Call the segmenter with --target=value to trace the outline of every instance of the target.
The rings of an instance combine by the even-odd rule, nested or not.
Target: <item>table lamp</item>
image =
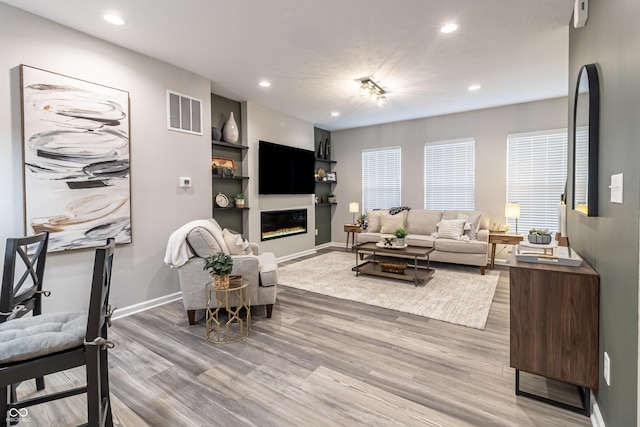
[[[505,217],[508,218],[515,218],[516,232],[517,235],[518,233],[518,219],[520,216],[520,205],[517,203],[507,203],[505,206]]]
[[[352,223],[355,224],[355,214],[360,212],[359,202],[350,202],[349,205],[349,212],[352,213]]]

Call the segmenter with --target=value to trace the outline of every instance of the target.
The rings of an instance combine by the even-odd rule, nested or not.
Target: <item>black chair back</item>
[[[71,339],[75,345],[64,350],[52,348],[49,353],[38,350],[37,354],[14,361],[0,362],[0,427],[4,427],[17,408],[23,408],[77,395],[87,393],[87,404],[88,426],[113,426],[113,420],[109,392],[109,385],[107,351],[115,344],[108,340],[107,330],[110,325],[112,311],[109,302],[109,298],[115,243],[115,239],[108,239],[106,245],[96,249],[91,288],[88,314],[80,313],[70,313],[77,317],[87,315],[87,324],[83,339],[76,344],[77,339],[82,337],[82,328],[75,336],[67,331],[67,339]],[[87,385],[72,389],[62,390],[19,401],[12,395],[9,403],[7,397],[8,386],[27,380],[74,368],[82,365],[86,366]],[[41,319],[57,315],[57,313],[48,313],[32,319],[27,318],[3,323],[2,328],[10,329],[14,335],[20,331],[18,324],[23,326],[24,336],[28,338],[30,334],[38,334],[37,328]],[[3,422],[1,413],[9,415]],[[27,347],[25,351],[32,351]]]
[[[2,287],[0,291],[0,323],[16,317],[21,317],[32,310],[34,315],[40,315],[43,309],[41,304],[43,280],[48,243],[49,233],[45,232],[32,236],[7,239],[2,280]]]

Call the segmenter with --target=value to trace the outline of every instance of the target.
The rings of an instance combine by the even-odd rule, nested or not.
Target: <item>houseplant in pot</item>
[[[235,197],[235,204],[237,208],[244,208],[245,203],[244,194],[242,193],[237,193]]]
[[[396,238],[396,242],[395,245],[397,246],[404,247],[405,245],[405,238],[408,234],[407,230],[403,227],[401,227],[397,229],[393,233]]]
[[[233,258],[229,255],[222,253],[217,253],[204,259],[204,265],[203,269],[209,272],[214,281],[214,287],[217,289],[228,289],[229,285],[229,276],[233,267]]]
[[[529,230],[528,240],[530,243],[539,244],[549,244],[551,241],[551,235],[548,229],[534,229]]]

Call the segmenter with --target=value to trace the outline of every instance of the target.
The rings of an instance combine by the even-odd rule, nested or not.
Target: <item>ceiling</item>
[[[568,95],[568,30],[574,0],[253,0],[99,0],[2,0],[6,3],[99,38],[194,72],[210,79],[212,92],[238,101],[247,100],[292,115],[327,130],[335,130],[478,109]],[[358,93],[358,79],[370,78],[388,91],[386,108],[377,108]],[[122,26],[114,26],[101,19],[105,13],[118,13],[127,23]],[[443,25],[452,22],[459,24],[458,30],[447,35],[438,31]],[[267,89],[257,85],[263,79],[272,83]],[[473,84],[482,85],[478,91],[467,90]],[[330,112],[340,112],[339,117],[331,117]]]

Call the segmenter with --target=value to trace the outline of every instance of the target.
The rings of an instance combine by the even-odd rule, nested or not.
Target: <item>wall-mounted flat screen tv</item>
[[[314,170],[315,164],[315,156],[313,151],[263,141],[259,141],[259,193],[264,195],[273,194],[313,194],[315,190]]]

